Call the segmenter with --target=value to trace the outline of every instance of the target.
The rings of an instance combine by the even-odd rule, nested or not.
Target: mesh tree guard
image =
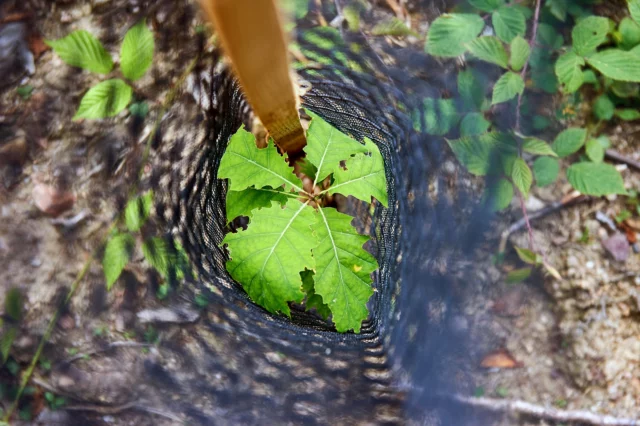
[[[444,140],[414,130],[413,112],[421,116],[424,96],[445,93],[455,97],[454,86],[442,66],[415,52],[391,52],[403,67],[386,67],[371,49],[354,54],[345,49],[334,52],[301,42],[303,47],[331,60],[330,65],[302,67],[298,71],[301,86],[307,89],[301,104],[355,139],[370,138],[377,144],[385,160],[390,208],[377,204],[372,216],[364,205],[349,199],[346,209],[356,216],[356,227],[372,234],[372,251],[381,265],[374,279],[375,292],[370,301],[370,319],[364,323],[361,334],[339,334],[318,317],[294,306],[291,319],[272,315],[250,301],[238,283],[233,282],[225,269],[226,253],[219,245],[225,234],[225,182],[216,178],[218,165],[231,135],[243,124],[250,124],[251,112],[229,72],[214,65],[196,77],[199,102],[205,108],[196,119],[185,119],[185,111],[171,111],[165,122],[164,137],[152,181],[158,197],[157,212],[172,233],[183,244],[198,275],[186,291],[185,297],[204,291],[210,302],[203,318],[178,338],[167,341],[161,349],[167,353],[161,360],[145,362],[145,396],[200,424],[391,424],[464,424],[460,412],[444,404],[440,394],[467,385],[462,367],[465,339],[463,328],[456,325],[455,289],[465,278],[465,263],[486,228],[487,214],[471,201],[476,188],[463,178]],[[441,81],[414,77],[428,65]]]

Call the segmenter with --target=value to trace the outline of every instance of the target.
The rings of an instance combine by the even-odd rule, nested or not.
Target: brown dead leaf
[[[625,222],[622,223],[618,225],[624,232],[630,244],[633,244],[637,242],[637,235],[635,230]]]
[[[499,349],[493,352],[492,352],[484,357],[480,365],[485,368],[496,368],[505,369],[520,368],[524,366],[524,364],[515,360],[511,354],[505,349]]]
[[[636,231],[640,232],[640,219],[626,219],[624,222],[624,224]]]
[[[51,48],[45,43],[43,37],[38,33],[33,32],[29,35],[28,42],[29,48],[33,55],[34,59],[38,59],[44,52]]]
[[[43,183],[39,183],[34,186],[34,188],[31,194],[38,209],[49,216],[56,217],[73,206],[76,200],[76,196],[72,193],[58,190],[52,186]]]

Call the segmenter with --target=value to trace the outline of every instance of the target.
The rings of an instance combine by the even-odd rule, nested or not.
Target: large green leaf
[[[444,14],[431,23],[428,33],[425,48],[428,53],[435,56],[446,57],[456,57],[462,55],[466,50],[465,44],[475,39],[485,26],[483,19],[479,16],[474,14]]]
[[[586,195],[599,196],[614,194],[626,194],[622,177],[615,167],[608,164],[602,163],[583,162],[574,164],[567,169],[567,177],[572,186],[577,190]]]
[[[508,71],[496,82],[493,91],[492,104],[496,104],[508,101],[523,93],[525,88],[525,84],[521,75],[510,71]]]
[[[517,72],[521,71],[530,55],[530,47],[529,42],[520,36],[516,36],[512,41],[510,45],[510,63],[513,70]]]
[[[125,233],[121,233],[113,236],[107,241],[102,262],[103,270],[105,275],[107,290],[110,290],[113,285],[119,277],[132,255],[135,247],[135,240],[131,234]]]
[[[154,50],[154,41],[152,32],[147,27],[144,19],[132,26],[126,34],[121,47],[120,57],[122,73],[127,78],[131,80],[136,80],[142,77],[152,63]]]
[[[318,243],[313,249],[313,254],[316,261],[315,290],[329,307],[333,315],[333,321],[338,331],[343,332],[352,329],[356,332],[360,331],[361,323],[368,315],[366,304],[373,292],[370,285],[372,281],[370,274],[378,268],[377,262],[373,256],[364,250],[361,246],[370,238],[358,234],[356,229],[350,224],[353,218],[332,208],[323,208],[318,211],[319,220],[312,227],[318,239]]]
[[[226,213],[227,223],[239,216],[245,216],[252,217],[252,210],[266,207],[271,207],[272,201],[276,201],[282,205],[286,204],[290,193],[286,193],[282,191],[269,188],[248,188],[241,191],[228,191],[226,199]]]
[[[308,143],[305,147],[306,159],[317,168],[314,185],[322,181],[328,176],[336,171],[340,168],[340,162],[348,159],[353,155],[360,153],[365,153],[369,151],[365,146],[336,129],[313,112],[306,111],[312,118],[307,135]]]
[[[565,157],[576,152],[584,145],[587,134],[587,130],[582,128],[568,128],[560,133],[556,138],[552,146],[554,150],[559,157]]]
[[[302,192],[302,182],[293,172],[293,167],[288,166],[285,160],[278,152],[272,140],[269,140],[267,148],[257,149],[254,135],[240,128],[231,138],[228,146],[221,160],[218,172],[218,179],[226,178],[230,180],[230,191],[240,191],[255,185],[259,187],[268,186],[274,188],[284,187],[286,192],[292,189]]]
[[[511,175],[512,180],[515,186],[517,187],[524,197],[527,197],[531,186],[533,181],[532,173],[529,167],[525,161],[521,158],[517,158],[514,163]]]
[[[365,145],[370,154],[359,154],[346,160],[346,169],[339,169],[333,174],[334,182],[328,190],[322,191],[331,194],[339,193],[348,196],[352,196],[366,202],[371,202],[371,197],[375,198],[386,207],[388,206],[387,185],[383,159],[377,146],[370,139],[365,139]]]
[[[633,82],[640,82],[640,57],[631,51],[625,51],[618,49],[609,49],[597,53],[587,58],[587,62],[607,77],[615,80]]]
[[[562,83],[563,91],[567,93],[572,93],[578,90],[582,85],[584,81],[584,75],[582,69],[585,63],[585,59],[573,52],[572,50],[558,57],[555,67],[555,72],[559,82]]]
[[[598,46],[606,42],[608,33],[610,28],[608,18],[594,16],[590,16],[579,21],[572,31],[572,41],[573,49],[577,55],[583,56],[587,56],[595,52]]]
[[[284,207],[273,201],[272,207],[254,210],[251,223],[246,230],[227,234],[223,241],[228,247],[231,259],[227,262],[227,269],[233,278],[241,284],[253,301],[273,313],[280,312],[290,316],[290,310],[286,302],[292,301],[299,302],[305,297],[301,289],[302,283],[300,273],[305,269],[314,270],[316,265],[310,250],[317,244],[310,227],[316,219],[312,207],[290,198]]]
[[[615,110],[615,105],[611,99],[605,94],[601,95],[594,101],[593,108],[594,115],[600,120],[609,120],[613,117]]]
[[[126,108],[132,98],[133,89],[122,80],[118,79],[111,79],[99,83],[87,91],[81,100],[78,110],[73,118],[75,120],[83,118],[88,119],[97,119],[115,116]]]
[[[535,176],[536,184],[541,187],[547,186],[553,183],[557,178],[560,168],[559,162],[556,158],[546,157],[539,157],[534,161],[533,166],[533,171]]]
[[[506,179],[501,178],[494,184],[487,188],[486,199],[488,201],[489,205],[493,211],[498,211],[507,208],[510,204],[514,195],[513,184]]]
[[[640,111],[635,109],[620,109],[616,110],[615,115],[619,118],[626,121],[631,121],[640,119]]]
[[[460,72],[459,71],[457,80],[458,90],[463,101],[465,109],[469,111],[478,111],[481,109],[485,99],[485,86],[475,74],[470,67]]]
[[[57,40],[48,40],[44,42],[50,46],[63,61],[70,65],[82,68],[96,73],[107,74],[112,70],[113,66],[112,58],[98,39],[88,32],[84,30],[76,30],[65,37]]]
[[[524,36],[526,29],[526,20],[524,15],[519,9],[506,6],[504,6],[492,13],[492,24],[497,35],[503,42],[510,43],[517,35]]]
[[[595,163],[599,163],[603,161],[605,154],[605,148],[599,140],[595,139],[589,139],[586,144],[585,149],[588,158]]]
[[[487,62],[493,63],[506,69],[508,68],[509,57],[502,42],[498,38],[491,36],[484,36],[476,39],[469,43],[468,46],[470,53],[477,58]]]

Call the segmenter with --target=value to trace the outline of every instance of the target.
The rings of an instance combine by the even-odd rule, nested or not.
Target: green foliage
[[[509,43],[517,36],[524,36],[526,28],[526,19],[522,12],[517,8],[507,6],[503,6],[492,13],[492,24],[497,35],[504,43]]]
[[[589,64],[605,76],[615,80],[633,82],[640,82],[640,72],[637,71],[640,69],[640,56],[631,51],[626,51],[618,49],[608,49],[594,54],[586,59]]]
[[[574,164],[567,169],[567,178],[573,187],[582,193],[588,195],[599,196],[611,194],[626,194],[622,178],[614,166],[604,163],[583,162]]]
[[[409,28],[403,21],[395,17],[394,17],[389,20],[380,22],[373,27],[371,31],[372,35],[377,36],[387,35],[392,36],[408,36],[410,35],[417,36],[417,33]]]
[[[460,133],[463,137],[480,135],[487,132],[491,126],[491,122],[490,122],[484,118],[483,114],[479,113],[468,113],[463,119],[460,125]]]
[[[109,74],[113,68],[113,62],[111,56],[97,38],[85,30],[78,30],[61,39],[45,41],[65,63],[101,74]],[[81,100],[78,110],[72,119],[99,119],[115,116],[126,108],[130,103],[133,97],[133,89],[125,81],[116,78],[103,81],[88,90]],[[125,78],[134,81],[142,77],[151,66],[154,50],[154,44],[153,35],[143,20],[129,29],[124,38],[120,53],[121,71]],[[147,116],[148,108],[147,103],[133,104],[130,112],[141,117]]]
[[[527,197],[530,189],[533,182],[533,176],[531,171],[529,167],[525,161],[521,158],[517,158],[514,163],[512,169],[511,177],[514,184],[518,189],[524,197]]]
[[[137,232],[148,218],[151,210],[153,198],[153,193],[149,191],[144,194],[129,201],[125,208],[125,223],[128,230],[132,232]]]
[[[591,16],[579,21],[572,31],[572,43],[573,49],[577,55],[584,57],[593,54],[600,45],[606,42],[610,27],[608,19],[603,17]]]
[[[510,64],[512,69],[517,72],[521,71],[529,57],[531,52],[529,43],[524,39],[520,36],[516,36],[512,41],[510,45]]]
[[[153,59],[154,47],[154,41],[152,32],[147,28],[144,18],[131,28],[126,34],[121,47],[120,55],[121,67],[123,75],[130,80],[134,81],[142,77],[151,65]]]
[[[466,50],[465,45],[475,39],[482,30],[485,24],[481,17],[473,14],[444,14],[435,20],[431,25],[428,32],[425,48],[428,53],[435,56],[448,57],[455,57],[463,54]]]
[[[27,84],[19,87],[16,90],[19,96],[26,100],[30,98],[32,93],[34,89],[31,85]]]
[[[520,74],[512,72],[507,72],[496,82],[493,91],[492,105],[508,101],[523,93],[525,88],[525,84]]]
[[[289,302],[301,302],[306,297],[306,309],[314,309],[325,318],[331,315],[337,331],[360,330],[361,324],[368,314],[366,304],[372,293],[370,276],[378,267],[377,260],[361,247],[370,238],[359,234],[351,224],[353,218],[332,208],[322,206],[325,195],[338,193],[368,202],[374,197],[383,205],[387,206],[386,180],[383,159],[376,145],[368,140],[361,144],[331,126],[318,116],[309,112],[312,120],[308,130],[304,170],[311,170],[317,191],[313,195],[302,189],[302,183],[271,142],[263,149],[257,148],[254,136],[242,129],[233,135],[220,163],[218,177],[230,179],[227,200],[228,219],[233,219],[234,215],[249,216],[250,222],[246,230],[227,234],[224,239],[230,254],[227,268],[232,277],[241,284],[253,301],[274,313],[279,312],[290,316]]]
[[[135,246],[135,239],[129,233],[119,233],[112,236],[107,242],[102,263],[106,281],[107,289],[110,290],[119,277],[132,256]]]
[[[90,89],[83,97],[80,103],[78,110],[73,118],[75,120],[83,118],[94,119],[114,116],[126,108],[132,97],[133,89],[122,80],[118,79],[111,79],[99,83]]]
[[[546,157],[539,157],[534,161],[533,166],[533,171],[535,176],[536,184],[541,187],[547,186],[553,183],[557,178],[560,168],[558,160],[554,158]]]
[[[481,60],[495,64],[506,69],[508,68],[509,57],[505,48],[501,41],[497,37],[489,36],[484,36],[476,39],[467,45],[471,54]]]
[[[565,157],[575,153],[584,145],[586,139],[587,133],[586,129],[580,128],[568,128],[559,134],[554,141],[552,147],[553,149],[559,157]]]
[[[58,40],[45,40],[46,44],[50,46],[61,59],[69,65],[79,67],[100,74],[108,74],[113,69],[113,62],[111,57],[102,44],[95,36],[84,30],[72,31],[68,36]]]
[[[555,67],[555,72],[558,79],[566,93],[572,93],[578,90],[584,82],[585,77],[582,68],[585,64],[585,60],[572,51],[569,51],[558,58]]]

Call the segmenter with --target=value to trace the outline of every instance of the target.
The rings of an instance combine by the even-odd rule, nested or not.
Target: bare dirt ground
[[[35,62],[33,75],[17,72],[0,84],[0,304],[9,288],[19,288],[25,296],[25,316],[11,352],[13,364],[24,369],[30,361],[51,317],[90,255],[100,246],[112,221],[122,207],[128,185],[137,178],[136,167],[144,136],[149,133],[165,95],[197,51],[195,31],[199,23],[194,7],[175,2],[149,2],[144,0],[29,2],[8,1],[1,5],[0,28],[10,22],[21,24]],[[567,208],[534,223],[534,243],[563,276],[562,282],[538,272],[521,284],[506,284],[504,270],[493,266],[486,253],[478,262],[478,279],[465,289],[464,319],[476,343],[473,355],[478,364],[470,366],[477,394],[499,398],[518,399],[561,409],[583,410],[624,417],[637,417],[640,408],[640,255],[631,252],[626,261],[615,261],[602,242],[617,232],[596,219],[597,212],[612,219],[626,208],[624,197],[593,199]],[[44,395],[48,385],[63,391],[69,406],[118,407],[122,410],[95,409],[95,424],[148,424],[126,409],[140,383],[130,383],[135,374],[126,368],[139,368],[145,357],[156,356],[152,347],[125,347],[114,357],[95,355],[112,342],[137,342],[143,345],[156,342],[158,333],[169,339],[176,329],[156,330],[141,322],[135,313],[160,304],[140,258],[134,261],[120,284],[107,293],[101,267],[95,262],[62,315],[36,369],[36,381],[30,387],[16,424],[72,424],[73,411],[52,410]],[[152,71],[136,85],[136,97],[148,101],[151,111],[139,132],[132,132],[133,119],[126,112],[111,120],[75,122],[71,120],[83,91],[102,78],[67,66],[37,40],[58,38],[75,29],[87,29],[104,41],[109,51],[116,53],[123,34],[142,17],[147,17],[157,33],[157,48]],[[627,157],[640,162],[640,125],[632,124],[613,129],[613,147]],[[555,186],[533,194],[537,201],[528,203],[533,210],[560,199],[571,191],[563,177]],[[7,410],[19,375],[5,364],[0,373],[0,407]],[[480,365],[487,355],[499,351],[514,362],[513,368],[485,368]],[[628,167],[622,172],[626,188],[640,190],[640,171]],[[541,421],[505,416],[497,424],[551,424]],[[512,235],[511,242],[521,247],[529,244],[525,231]],[[59,371],[60,361],[92,353],[73,361],[73,368]],[[504,219],[504,227],[519,217],[517,205]],[[16,88],[28,84],[34,88],[30,96],[21,97]],[[506,267],[521,267],[513,253],[507,257]],[[161,416],[150,424],[175,424],[175,420]],[[387,6],[380,5],[380,16],[392,16]],[[424,28],[424,22],[416,22],[416,28]],[[134,362],[120,362],[129,356]]]

